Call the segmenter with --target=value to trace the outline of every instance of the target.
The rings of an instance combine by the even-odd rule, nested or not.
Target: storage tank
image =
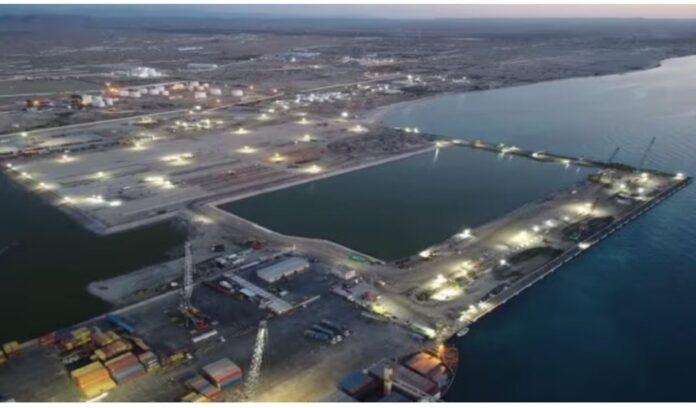
[[[235,97],[243,97],[244,95],[244,91],[241,89],[234,89],[231,91],[231,95]]]
[[[129,96],[133,98],[140,98],[141,96],[141,95],[140,91],[134,90],[133,91],[129,91]]]
[[[211,95],[219,96],[222,95],[222,92],[220,88],[210,88],[209,92],[210,92]]]
[[[194,93],[194,98],[197,99],[205,99],[207,97],[206,93],[201,91],[198,91]]]
[[[118,91],[118,95],[121,97],[128,97],[129,95],[129,90],[127,89],[121,89]]]

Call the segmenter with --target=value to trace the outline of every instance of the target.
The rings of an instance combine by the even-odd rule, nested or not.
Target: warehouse
[[[287,276],[290,276],[296,273],[302,272],[309,268],[310,264],[306,259],[298,257],[291,257],[284,260],[264,268],[258,270],[257,275],[259,278],[269,283],[273,283]]]

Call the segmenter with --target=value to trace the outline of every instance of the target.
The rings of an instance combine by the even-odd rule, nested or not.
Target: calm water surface
[[[85,290],[86,285],[92,281],[122,274],[167,259],[167,252],[179,244],[183,244],[184,234],[172,225],[163,224],[109,237],[100,237],[86,231],[62,213],[18,186],[0,173],[0,252],[6,248],[0,255],[0,322],[0,342],[14,339],[25,340],[64,326],[80,322],[108,310],[106,305],[88,294]]]
[[[553,274],[478,323],[467,336],[457,341],[462,355],[459,375],[447,399],[454,401],[535,401],[696,400],[696,375],[692,374],[696,358],[696,193],[693,184],[579,258]],[[622,148],[617,160],[636,165],[651,137],[658,136],[645,166],[696,175],[696,57],[664,61],[663,67],[654,70],[607,77],[566,80],[521,87],[442,97],[389,112],[385,122],[400,126],[416,126],[430,132],[452,136],[469,136],[527,147],[596,158],[606,159],[616,145]]]
[[[255,197],[223,206],[227,210],[282,233],[328,239],[379,258],[392,260],[415,254],[430,245],[444,240],[465,228],[478,226],[520,206],[577,182],[587,176],[587,170],[540,163],[526,159],[457,147],[450,147],[433,153],[423,154],[395,162]]]

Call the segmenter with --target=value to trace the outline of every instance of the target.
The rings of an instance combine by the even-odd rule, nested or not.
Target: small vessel
[[[456,333],[457,337],[462,337],[469,333],[469,327],[464,327]]]

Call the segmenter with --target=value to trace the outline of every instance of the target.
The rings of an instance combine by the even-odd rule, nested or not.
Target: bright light
[[[565,222],[569,222],[570,221],[570,217],[566,215],[566,216],[563,217],[563,219]]]
[[[578,247],[582,250],[584,250],[588,249],[591,245],[590,243],[584,242],[580,242],[578,245]]]
[[[133,143],[133,145],[132,150],[137,151],[141,151],[146,149],[145,145],[142,143],[138,141],[137,141]]]
[[[23,172],[19,175],[21,175],[21,177],[28,179],[32,179],[33,177],[27,172]]]
[[[505,266],[509,264],[508,263],[507,260],[503,259],[502,258],[499,262],[500,267],[501,266]]]
[[[413,131],[413,133],[417,134],[421,133],[420,132],[419,128],[414,128]]]
[[[242,127],[240,127],[233,133],[241,135],[248,134],[249,132],[249,131]]]
[[[65,196],[61,201],[62,204],[73,204],[74,202],[73,198],[69,196]]]
[[[536,233],[538,233],[540,231],[540,227],[536,225],[535,224],[532,228],[532,230]]]
[[[347,118],[349,117],[349,113],[345,111],[341,113],[341,117],[343,118]]]
[[[246,154],[250,154],[256,152],[256,149],[253,148],[247,145],[246,145],[239,149],[237,149],[238,154],[239,153]]]
[[[265,113],[264,113],[259,116],[259,120],[265,121],[270,119],[270,116]]]
[[[68,163],[72,162],[76,160],[75,158],[70,156],[66,153],[67,154],[63,154],[60,159],[56,160],[60,163]]]
[[[546,226],[550,227],[551,228],[555,227],[556,225],[555,221],[551,219],[549,219],[545,221]]]
[[[181,154],[177,154],[165,156],[161,158],[161,160],[170,164],[179,166],[189,164],[191,159],[193,158],[193,153],[183,153]]]
[[[111,207],[117,207],[122,205],[122,202],[119,200],[114,200],[112,201],[111,201],[107,204]]]
[[[368,129],[358,124],[358,125],[355,126],[349,129],[349,131],[356,133],[363,133],[368,131]]]
[[[11,169],[13,168],[13,165],[10,163],[6,163],[5,166],[6,168]]]
[[[98,172],[94,174],[93,178],[96,179],[103,179],[107,177],[106,173],[105,173],[102,171],[98,171]]]
[[[315,174],[319,173],[324,170],[319,166],[317,165],[313,165],[304,169],[305,172],[311,174]]]
[[[268,159],[271,160],[269,161],[276,163],[281,162],[285,160],[285,157],[279,154],[280,153],[276,153]]]
[[[297,123],[302,125],[306,125],[310,124],[310,120],[309,122],[305,117],[302,117]]]
[[[170,181],[160,176],[147,176],[149,177],[145,177],[144,181],[156,187],[159,187],[165,189],[169,189],[174,188],[174,184]]]
[[[202,215],[196,215],[193,219],[194,222],[206,225],[212,224],[213,222],[213,220],[209,217]]]
[[[561,162],[565,167],[569,167],[570,165],[570,160],[566,159],[562,159]]]
[[[472,230],[468,228],[466,229],[465,229],[461,232],[457,234],[456,233],[456,237],[463,240],[463,239],[467,239],[471,237],[472,237],[471,231]]]
[[[426,259],[430,257],[431,257],[432,253],[431,250],[428,249],[421,251],[419,254],[420,257]]]
[[[641,187],[637,189],[638,194],[643,194],[645,193],[645,189],[642,187]]]
[[[679,172],[674,176],[675,178],[676,179],[681,180],[685,178],[685,174],[681,172]]]
[[[22,137],[27,137],[28,135],[28,133],[26,132],[21,132],[20,135]]]

